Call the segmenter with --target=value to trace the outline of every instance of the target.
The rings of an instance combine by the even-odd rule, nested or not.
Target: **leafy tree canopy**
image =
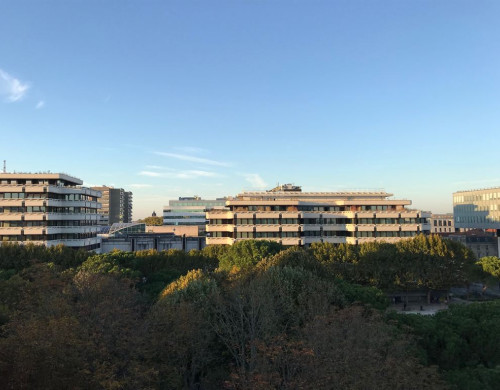
[[[223,252],[220,258],[219,267],[224,270],[230,270],[234,267],[241,269],[246,269],[255,266],[259,261],[268,256],[271,256],[276,254],[283,250],[283,246],[277,242],[264,240],[243,240],[237,242],[229,247],[227,251]]]

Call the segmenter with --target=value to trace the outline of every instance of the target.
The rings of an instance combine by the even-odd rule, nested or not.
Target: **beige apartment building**
[[[48,246],[63,244],[70,247],[99,251],[100,245],[100,238],[96,236],[99,229],[98,222],[99,217],[97,213],[101,206],[99,202],[100,192],[82,186],[83,182],[79,179],[62,173],[0,173],[0,242],[12,242],[42,244]]]
[[[207,244],[232,244],[237,241],[247,239],[262,239],[276,241],[288,246],[307,246],[314,242],[346,243],[355,244],[377,240],[393,242],[422,233],[429,234],[431,213],[407,209],[412,201],[390,199],[392,194],[384,192],[302,192],[300,186],[282,185],[268,191],[244,192],[226,201],[227,210],[211,210],[207,212]]]

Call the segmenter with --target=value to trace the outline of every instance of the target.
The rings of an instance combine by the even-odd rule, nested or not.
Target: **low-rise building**
[[[82,187],[82,180],[63,173],[0,173],[0,242],[12,242],[42,244],[48,246],[63,244],[70,247],[99,251],[100,245],[100,239],[97,235],[99,228],[98,224],[101,192],[88,188]]]
[[[101,248],[101,253],[105,253],[115,250],[120,250],[132,252],[142,250],[148,250],[150,249],[159,251],[173,249],[188,251],[193,249],[200,250],[205,246],[205,237],[189,237],[185,235],[180,236],[173,233],[157,233],[147,232],[146,224],[142,223],[122,223],[118,224],[113,224],[107,232],[102,232],[101,237],[102,241]]]
[[[449,239],[460,242],[471,250],[475,255],[478,260],[482,257],[493,256],[499,257],[499,243],[498,238],[494,232],[487,232],[477,229],[451,234],[445,237]]]
[[[455,232],[454,222],[454,218],[453,214],[432,214],[430,218],[431,232],[433,234],[440,234],[451,233]]]
[[[393,242],[422,233],[426,234],[430,233],[429,219],[431,214],[423,211],[407,209],[412,201],[391,199],[392,194],[384,192],[302,192],[299,186],[283,185],[268,191],[244,192],[226,201],[227,210],[211,210],[207,212],[207,244],[231,244],[237,241],[247,239],[261,239],[277,241],[285,245],[307,246],[314,242],[347,243],[356,244],[369,241],[378,240]]]

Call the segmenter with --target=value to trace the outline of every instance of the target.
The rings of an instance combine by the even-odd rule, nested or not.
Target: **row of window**
[[[67,194],[45,193],[32,193],[16,192],[12,193],[4,192],[0,194],[0,199],[50,199],[72,201],[97,201],[98,198],[96,197],[83,194]]]
[[[368,231],[357,231],[359,232],[355,232],[355,237],[359,238],[368,237],[374,237],[378,238],[389,237],[412,237],[416,236],[419,232],[411,231],[372,231],[366,232]]]
[[[0,206],[0,213],[52,213],[75,214],[96,214],[98,210],[94,208],[76,207],[66,207],[44,206]]]
[[[95,238],[97,233],[68,233],[66,234],[61,234],[27,235],[0,235],[0,241],[42,241],[59,240],[82,239]]]
[[[93,226],[97,226],[97,221],[84,220],[80,221],[70,220],[71,221],[61,220],[49,221],[0,221],[0,227],[56,227]]]
[[[326,225],[330,224],[334,225],[345,224],[397,224],[424,224],[428,222],[427,218],[356,218],[352,219],[348,218],[280,218],[282,219],[276,218],[236,218],[236,225],[285,225],[289,224],[312,225]],[[229,219],[209,219],[209,225],[233,225],[233,220]]]
[[[336,206],[318,206],[300,205],[296,206],[282,205],[251,205],[247,206],[230,206],[231,211],[239,212],[240,211],[311,211],[315,212],[340,211],[371,211],[404,210],[404,207],[393,205],[368,205]]]
[[[385,232],[381,231],[369,232],[360,232],[334,231],[322,232],[323,234],[319,231],[307,231],[302,233],[296,232],[237,232],[235,236],[231,233],[227,232],[217,232],[211,233],[211,237],[225,237],[241,239],[270,238],[278,238],[321,237],[348,237],[365,238],[372,237],[370,238],[409,237],[415,237],[419,232],[411,231],[395,231]]]
[[[485,201],[497,199],[500,199],[500,192],[488,192],[490,193],[476,194],[458,195],[453,197],[454,204],[455,203],[465,203],[470,202]]]
[[[456,223],[491,223],[500,222],[500,216],[493,216],[487,215],[489,216],[457,216],[455,217],[456,221]]]
[[[433,223],[434,226],[452,226],[452,221],[450,220],[434,220]]]

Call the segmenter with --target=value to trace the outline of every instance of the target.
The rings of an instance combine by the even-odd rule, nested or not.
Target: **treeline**
[[[200,251],[171,251],[113,252],[99,256],[62,247],[50,248],[10,245],[0,247],[0,388],[89,389],[387,389],[493,388],[500,362],[495,335],[498,325],[489,328],[500,310],[496,303],[454,307],[433,317],[387,315],[388,300],[382,289],[403,288],[446,288],[453,285],[463,285],[484,275],[481,267],[464,246],[435,237],[419,237],[396,244],[374,243],[357,246],[317,243],[308,249],[284,248],[273,242],[247,240],[228,247],[210,246]],[[496,344],[480,349],[490,336]],[[454,318],[463,318],[467,326],[461,326]]]

